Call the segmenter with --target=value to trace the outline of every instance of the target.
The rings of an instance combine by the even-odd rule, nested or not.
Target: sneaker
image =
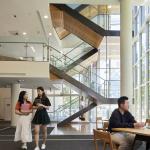
[[[46,145],[44,144],[42,144],[41,148],[42,150],[46,149]]]
[[[40,148],[39,147],[35,147],[35,149],[33,150],[40,150]]]
[[[21,148],[24,149],[28,150],[27,149],[27,145],[28,144],[24,143]]]

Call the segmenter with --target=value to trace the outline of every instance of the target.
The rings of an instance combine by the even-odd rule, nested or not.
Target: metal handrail
[[[47,112],[50,113],[54,113],[58,111],[60,109],[67,106],[68,105],[74,104],[77,100],[75,99],[80,99],[78,97],[72,100],[72,101],[65,104],[52,112]],[[63,108],[63,110],[64,110],[64,109]]]
[[[55,50],[62,55],[67,58],[73,61],[71,62],[74,62],[74,60],[63,54],[61,52],[54,48],[50,46],[51,48]],[[77,64],[86,70],[89,70],[87,68],[79,64]],[[105,81],[103,78],[98,75],[94,73],[94,74],[100,78],[101,79]],[[60,60],[60,58],[58,59],[57,57],[57,60]],[[54,57],[56,58],[55,55]],[[61,56],[61,58],[62,58],[62,57]],[[93,72],[92,71],[92,73],[93,73]]]
[[[105,80],[101,78],[104,82],[102,84],[96,83],[97,85],[101,85],[105,83]],[[52,55],[50,55],[57,59],[57,61],[61,61],[60,62],[62,61],[60,60],[56,57]],[[71,70],[73,70],[79,73],[80,73],[78,70],[74,69]],[[89,79],[89,77],[85,75],[83,76],[87,78],[85,79]],[[86,69],[87,69],[87,68],[86,67]],[[94,81],[94,83],[95,83],[95,82]]]

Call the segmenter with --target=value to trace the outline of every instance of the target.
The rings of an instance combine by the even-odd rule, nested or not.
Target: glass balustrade
[[[112,6],[104,5],[87,5],[86,7],[78,12],[79,13],[85,17],[90,20],[94,23],[107,30],[120,30],[120,7],[116,5],[110,5]],[[67,5],[71,8],[74,9],[76,8],[71,5]]]
[[[105,97],[118,97],[120,93],[119,91],[120,87],[120,81],[118,80],[109,80],[107,81],[102,78],[98,75],[80,64],[78,64],[74,67],[69,69],[68,71],[67,68],[70,64],[66,63],[69,62],[73,63],[74,61],[74,60],[62,54],[58,50],[51,48],[51,50],[50,63],[57,68],[64,71],[67,70],[66,72],[69,75],[75,79],[88,87],[89,87],[96,92],[101,95]],[[61,56],[61,57],[58,56],[62,55]],[[91,75],[92,73],[92,77]]]
[[[5,58],[2,60],[10,60],[23,61],[49,61],[49,50],[47,49],[47,45],[45,43],[31,42],[0,42],[0,54],[1,58]]]
[[[49,115],[52,121],[57,121],[57,122],[65,119],[66,118],[79,111],[79,107],[80,99],[81,98],[77,97],[75,98],[69,102],[62,106],[52,112],[49,112]]]

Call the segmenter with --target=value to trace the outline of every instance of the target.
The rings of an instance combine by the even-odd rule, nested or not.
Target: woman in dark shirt
[[[47,131],[47,126],[50,122],[50,119],[48,115],[47,110],[51,105],[51,104],[44,91],[44,88],[42,87],[38,87],[37,90],[38,95],[37,98],[35,98],[33,105],[33,109],[36,109],[36,112],[34,117],[32,121],[33,125],[34,123],[35,129],[35,143],[36,145],[35,150],[40,150],[39,145],[39,135],[40,127],[42,127],[43,131],[43,143],[41,149],[45,149],[46,147]]]

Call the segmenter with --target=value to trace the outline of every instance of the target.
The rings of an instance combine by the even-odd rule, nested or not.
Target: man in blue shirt
[[[111,133],[112,141],[120,146],[118,150],[130,150],[134,141],[135,136],[136,135],[127,133],[119,132],[112,132],[112,128],[139,128],[144,127],[145,124],[141,122],[136,122],[135,118],[132,115],[129,111],[129,106],[128,97],[124,96],[123,96],[118,99],[118,108],[114,110],[110,118],[109,122],[109,126],[108,128]],[[140,146],[142,145],[140,144],[135,145],[136,149]]]

